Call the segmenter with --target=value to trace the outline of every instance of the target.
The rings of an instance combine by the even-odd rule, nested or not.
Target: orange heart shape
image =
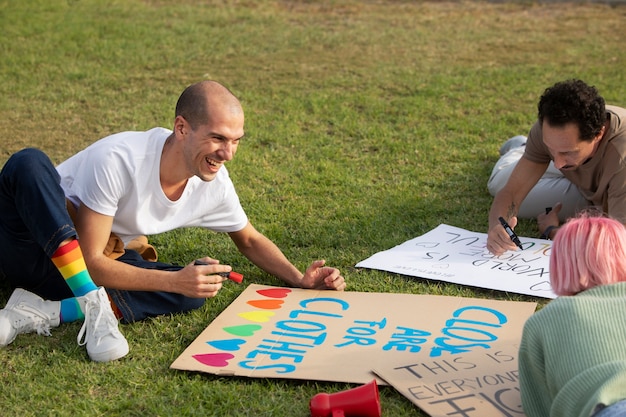
[[[267,299],[265,300],[253,300],[247,301],[247,305],[248,304],[254,307],[269,310],[276,309],[280,309],[282,305],[284,302],[283,300]]]

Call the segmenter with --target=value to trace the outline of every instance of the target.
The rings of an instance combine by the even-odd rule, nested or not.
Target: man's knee
[[[526,197],[520,207],[518,217],[534,219],[548,207],[552,207],[558,203],[562,203],[563,207],[559,215],[560,221],[564,221],[568,218],[574,216],[576,212],[587,206],[588,202],[582,195],[576,186],[564,177],[554,177],[550,178],[541,178]]]
[[[38,149],[34,148],[25,148],[15,153],[11,156],[7,162],[7,164],[12,163],[18,166],[23,167],[27,167],[35,165],[48,164],[52,164],[48,156],[42,151]]]
[[[495,164],[489,179],[487,183],[487,187],[491,195],[494,196],[505,186],[509,179],[512,172],[522,156],[524,151],[524,147],[516,147],[500,157],[500,159]]]
[[[17,152],[10,157],[3,168],[3,175],[9,175],[13,174],[14,181],[24,182],[28,182],[32,179],[41,178],[42,174],[48,176],[52,175],[56,182],[60,181],[60,177],[48,156],[41,150],[34,148],[26,148]]]

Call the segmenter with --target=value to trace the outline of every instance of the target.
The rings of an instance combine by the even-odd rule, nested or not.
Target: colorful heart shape
[[[209,341],[206,343],[220,350],[227,351],[235,351],[239,350],[241,345],[247,342],[243,339],[225,339],[223,340]]]
[[[256,292],[261,295],[271,298],[285,298],[291,291],[290,289],[284,288],[273,288],[269,289],[265,289],[257,290]]]
[[[253,322],[261,323],[269,321],[271,317],[275,315],[275,313],[268,311],[251,311],[247,312],[238,313],[238,316]]]
[[[205,365],[213,367],[223,367],[228,366],[228,361],[236,356],[229,353],[212,353],[210,354],[197,354],[192,357],[199,362]]]
[[[282,305],[284,302],[283,300],[269,299],[265,299],[261,300],[253,300],[247,301],[247,305],[248,304],[254,307],[264,309],[280,309]]]
[[[243,337],[248,336],[252,336],[254,333],[262,328],[262,326],[254,324],[244,324],[246,325],[241,325],[226,327],[222,329],[227,332],[236,336],[241,336]]]

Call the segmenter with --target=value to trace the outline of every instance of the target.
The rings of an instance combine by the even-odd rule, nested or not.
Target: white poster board
[[[488,235],[443,224],[427,233],[388,250],[380,252],[358,263],[356,267],[381,270],[405,275],[442,281],[545,298],[556,298],[550,285],[549,270],[549,259],[552,243],[548,240],[520,237],[523,249],[515,251],[508,251],[496,257],[485,248]]]

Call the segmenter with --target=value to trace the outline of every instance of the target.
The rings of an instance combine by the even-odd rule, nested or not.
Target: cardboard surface
[[[411,276],[449,282],[476,287],[503,291],[545,298],[557,298],[550,285],[549,268],[549,259],[552,243],[548,240],[520,237],[524,250],[509,251],[497,257],[488,252],[486,248],[487,235],[443,224],[428,233],[385,251],[380,252],[363,261],[359,262],[356,267],[375,269]]]
[[[404,396],[432,417],[524,417],[524,413],[521,404],[517,360],[518,345],[499,345],[492,349],[461,354],[445,360],[405,361],[392,366],[376,368],[375,372]]]
[[[474,351],[488,352],[500,343],[515,344],[519,343],[524,322],[535,311],[536,303],[506,301],[427,295],[323,291],[283,288],[251,284],[211,323],[171,365],[173,369],[249,377],[282,378],[359,383],[368,383],[374,378],[373,369],[386,369],[404,361],[449,360],[456,356]]]

